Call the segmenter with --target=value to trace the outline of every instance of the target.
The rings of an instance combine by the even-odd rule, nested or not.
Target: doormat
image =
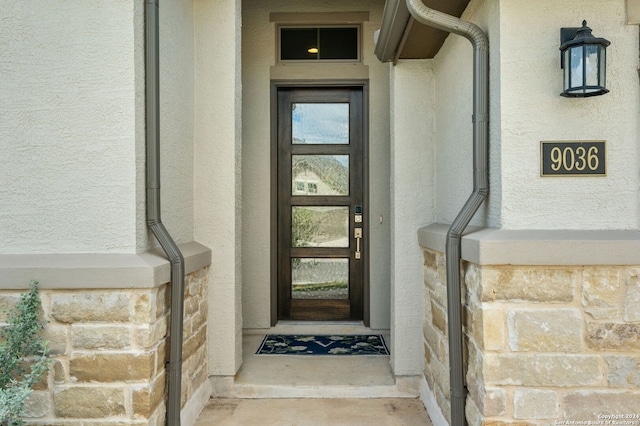
[[[255,354],[258,355],[390,355],[382,335],[293,335],[267,334]]]

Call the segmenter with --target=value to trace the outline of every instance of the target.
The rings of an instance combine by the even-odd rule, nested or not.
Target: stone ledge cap
[[[159,249],[137,254],[119,254],[105,253],[89,254],[85,253],[73,254],[14,254],[0,255],[0,289],[27,289],[31,279],[37,279],[40,289],[107,289],[150,288],[159,286],[170,281],[170,265],[164,253]],[[185,259],[185,273],[190,273],[209,265],[211,261],[211,249],[197,242],[189,242],[178,245]]]
[[[463,260],[482,265],[631,265],[640,265],[640,232],[633,230],[514,230],[469,226],[463,235],[461,251]],[[435,223],[418,229],[418,241],[420,246],[445,253],[446,235],[450,225],[441,223]]]

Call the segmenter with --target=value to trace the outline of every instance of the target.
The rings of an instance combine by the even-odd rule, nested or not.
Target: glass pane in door
[[[349,144],[349,103],[292,103],[292,144]]]
[[[331,195],[342,196],[349,195],[349,155],[292,155],[292,195],[307,195],[316,196]]]
[[[291,267],[292,275],[291,280],[292,286],[292,299],[348,299],[349,295],[349,259],[321,258],[293,258]]]
[[[348,229],[349,223],[349,208],[338,206],[292,206],[291,230],[292,240],[292,247],[349,247]]]

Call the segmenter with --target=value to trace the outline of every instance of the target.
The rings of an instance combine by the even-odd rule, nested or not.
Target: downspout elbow
[[[421,0],[406,0],[407,7],[410,13],[418,22],[444,31],[462,36],[470,40],[475,49],[488,50],[489,43],[486,35],[479,27],[474,24],[425,6]]]

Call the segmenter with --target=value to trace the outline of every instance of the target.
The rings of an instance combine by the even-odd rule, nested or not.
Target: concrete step
[[[424,407],[419,399],[397,399],[386,398],[382,399],[215,399],[202,411],[194,426],[292,426],[322,426],[326,425],[339,426],[431,426],[432,424]]]

